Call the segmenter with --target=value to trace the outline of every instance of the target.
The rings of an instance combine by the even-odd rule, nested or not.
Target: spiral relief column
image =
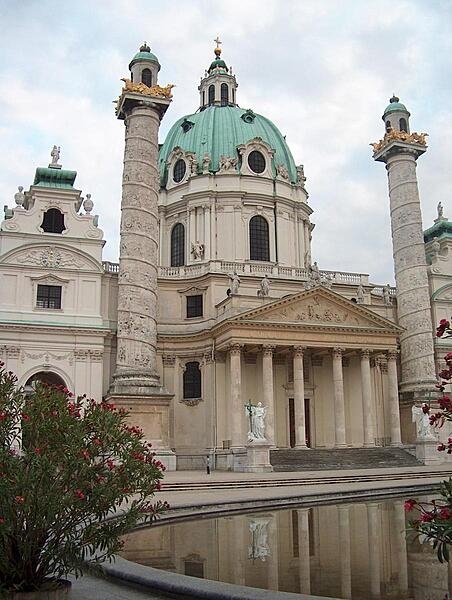
[[[141,82],[141,72],[145,67],[153,71],[152,81],[157,82],[157,74],[160,64],[145,44],[130,64],[134,82],[127,79],[118,102],[116,112],[118,118],[125,121],[125,142],[122,190],[118,293],[117,358],[110,397],[117,405],[133,412],[131,419],[141,426],[147,439],[153,443],[157,454],[170,468],[174,468],[174,458],[169,450],[169,404],[172,396],[160,385],[156,362],[157,356],[157,269],[159,257],[158,198],[159,188],[158,163],[158,132],[161,119],[171,101],[171,87],[162,88],[157,85],[150,87]]]
[[[392,97],[383,117],[386,127],[386,134],[380,142],[374,144],[374,160],[384,162],[388,173],[389,194],[395,277],[397,290],[397,301],[398,323],[402,329],[400,336],[401,354],[401,395],[408,400],[425,397],[425,393],[432,390],[436,380],[435,375],[433,341],[433,332],[430,308],[430,300],[420,204],[416,174],[416,159],[426,151],[425,134],[409,133],[409,119],[410,114],[398,98]]]

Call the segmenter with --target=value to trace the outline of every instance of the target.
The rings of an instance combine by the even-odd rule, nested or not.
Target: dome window
[[[263,173],[266,168],[266,163],[265,158],[261,152],[254,150],[248,155],[248,164],[250,168],[254,173],[259,174]]]
[[[210,85],[208,89],[208,102],[209,106],[213,105],[214,104],[215,96],[215,89],[214,85]]]
[[[44,232],[49,233],[54,233],[61,234],[65,229],[64,220],[64,216],[57,208],[51,208],[45,212],[43,216],[43,220],[41,226]]]
[[[242,120],[246,123],[250,124],[254,122],[255,118],[255,113],[250,109],[248,109],[241,117]]]
[[[405,118],[401,118],[399,121],[399,128],[401,132],[407,132],[407,122]]]
[[[227,106],[229,103],[229,89],[227,84],[222,82],[221,87],[221,106]]]
[[[177,223],[173,228],[171,232],[171,266],[176,267],[183,266],[185,262],[185,229],[183,223]]]
[[[194,125],[195,124],[187,119],[184,119],[184,120],[181,125],[181,127],[184,133],[186,133],[191,129],[192,129]]]
[[[270,261],[269,242],[269,228],[267,220],[263,217],[258,215],[251,218],[249,225],[250,253],[250,260],[263,261]]]
[[[151,69],[146,68],[144,69],[143,69],[141,77],[142,81],[147,87],[151,87],[152,85],[152,74],[150,70]]]
[[[174,182],[178,183],[181,182],[185,175],[186,171],[186,164],[184,160],[182,159],[178,159],[175,164],[173,170],[173,178]]]

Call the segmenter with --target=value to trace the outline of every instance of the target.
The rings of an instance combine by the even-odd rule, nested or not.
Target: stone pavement
[[[67,600],[168,600],[168,596],[161,596],[151,592],[142,591],[110,580],[86,575],[76,580],[71,577],[72,587]]]

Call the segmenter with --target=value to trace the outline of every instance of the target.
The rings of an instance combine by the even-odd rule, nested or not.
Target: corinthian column
[[[273,352],[276,347],[267,345],[263,347],[262,363],[263,391],[263,403],[267,408],[265,437],[271,445],[275,445],[275,420],[274,397],[273,374]]]
[[[401,433],[400,416],[398,390],[397,369],[396,361],[398,353],[395,351],[389,351],[387,355],[388,359],[388,390],[390,414],[391,440],[391,446],[401,446]]]
[[[303,356],[304,348],[301,346],[295,346],[293,349],[293,373],[294,395],[295,429],[295,446],[299,449],[307,449],[306,438],[305,404],[303,361]]]
[[[245,447],[245,440],[243,428],[243,423],[245,416],[245,409],[242,401],[241,380],[241,351],[243,346],[239,344],[234,344],[229,348],[230,366],[230,413],[231,435],[231,448]]]
[[[361,351],[361,377],[362,399],[364,434],[364,446],[367,447],[375,446],[375,441],[374,422],[372,404],[371,378],[370,363],[370,352],[367,348]]]
[[[334,348],[332,352],[333,368],[333,392],[334,400],[335,422],[335,447],[346,447],[345,407],[343,381],[343,375],[342,356],[343,350],[340,348]]]

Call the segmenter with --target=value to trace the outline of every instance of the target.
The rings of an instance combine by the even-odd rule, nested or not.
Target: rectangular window
[[[37,294],[36,307],[40,308],[53,309],[61,309],[61,303],[62,287],[53,285],[37,285]]]
[[[189,560],[184,560],[184,574],[193,577],[204,578],[204,566],[203,562],[199,561]]]
[[[199,317],[203,316],[203,295],[195,295],[193,296],[187,296],[186,313],[187,318]]]

